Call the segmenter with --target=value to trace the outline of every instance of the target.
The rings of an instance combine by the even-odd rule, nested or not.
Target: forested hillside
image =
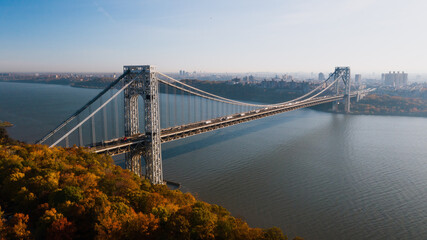
[[[367,96],[358,103],[354,102],[351,107],[352,113],[359,114],[387,115],[394,115],[417,116],[427,116],[427,102],[425,99],[415,98],[407,98],[398,96],[382,95],[371,94]]]
[[[115,165],[110,157],[91,153],[82,148],[48,148],[47,146],[26,144],[14,141],[7,137],[4,129],[0,127],[0,239],[286,239],[279,228],[264,229],[251,228],[242,220],[232,217],[226,209],[197,200],[191,194],[169,189],[165,186],[154,186],[130,172]]]

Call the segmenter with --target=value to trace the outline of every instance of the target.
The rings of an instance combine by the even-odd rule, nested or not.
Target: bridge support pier
[[[336,102],[332,102],[332,111],[337,112],[338,112],[338,101],[334,101]]]
[[[351,101],[350,97],[351,95],[351,82],[350,69],[351,68],[347,67],[344,74],[343,80],[345,84],[345,111],[346,113],[350,113]]]
[[[124,66],[124,72],[129,71],[129,73],[124,79],[124,84],[134,81],[124,90],[125,112],[125,136],[129,137],[135,134],[139,133],[139,121],[138,96],[142,97],[144,104],[144,126],[145,136],[144,143],[137,149],[125,155],[126,168],[142,177],[141,158],[141,152],[145,162],[145,176],[154,184],[164,184],[162,166],[160,130],[160,121],[159,100],[158,81],[155,75],[154,67],[147,65],[142,66]]]
[[[135,173],[140,176],[142,176],[141,160],[141,156],[140,151],[135,151],[131,152],[125,153],[125,168]]]

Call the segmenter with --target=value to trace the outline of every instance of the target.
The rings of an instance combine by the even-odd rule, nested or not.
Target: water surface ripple
[[[236,216],[243,218],[253,227],[264,227],[279,226],[290,238],[298,234],[307,240],[332,239],[427,239],[427,119],[421,118],[374,116],[357,116],[323,113],[310,110],[298,110],[200,135],[163,145],[164,169],[165,178],[183,183],[183,189],[194,193],[202,200],[224,206]],[[82,89],[51,85],[0,83],[0,119],[13,122],[17,125],[9,130],[12,137],[31,142],[38,138],[96,94],[100,90]]]

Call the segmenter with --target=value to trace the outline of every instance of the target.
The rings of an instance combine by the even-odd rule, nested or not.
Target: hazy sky
[[[120,72],[124,64],[155,64],[160,71],[175,71],[179,70],[217,72],[254,72],[259,71],[282,72],[302,71],[307,72],[332,71],[335,66],[350,66],[353,72],[383,72],[391,70],[423,73],[427,72],[427,0],[318,0],[214,0],[156,0],[124,0],[118,1],[65,0],[47,1],[25,0],[0,0],[0,71],[65,71]]]

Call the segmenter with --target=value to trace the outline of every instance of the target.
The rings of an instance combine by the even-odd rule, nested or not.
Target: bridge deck
[[[250,111],[212,119],[188,124],[165,129],[161,129],[161,142],[163,143],[172,141],[215,130],[242,123],[294,110],[313,106],[343,99],[344,95],[321,97],[299,102],[289,103],[283,106],[273,107]],[[96,143],[95,145],[90,146],[91,150],[96,153],[105,153],[113,156],[116,155],[125,153],[134,150],[143,150],[143,144],[146,137],[145,134],[137,134],[130,137],[114,139],[109,141]],[[358,93],[354,93],[350,95],[353,97]]]

